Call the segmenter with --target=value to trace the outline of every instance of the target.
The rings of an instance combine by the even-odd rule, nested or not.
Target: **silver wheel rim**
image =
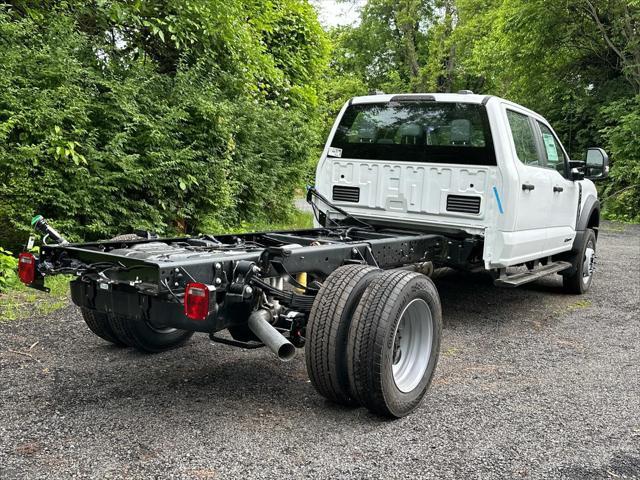
[[[431,312],[427,303],[421,299],[414,299],[404,308],[394,335],[392,357],[392,370],[393,378],[397,388],[404,393],[410,392],[416,388],[423,378],[429,363],[431,353],[433,334],[433,325]]]
[[[583,262],[583,276],[582,280],[585,285],[588,284],[594,272],[595,268],[595,250],[591,241],[585,250]]]

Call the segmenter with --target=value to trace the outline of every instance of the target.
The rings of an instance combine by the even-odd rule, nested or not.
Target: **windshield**
[[[351,105],[345,111],[331,144],[330,156],[359,159],[412,161],[419,162],[488,165],[496,165],[495,156],[485,106],[478,104],[458,103],[431,102],[395,102]]]

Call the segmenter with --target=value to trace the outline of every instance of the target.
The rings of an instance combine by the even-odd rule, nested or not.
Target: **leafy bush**
[[[0,292],[6,291],[17,283],[17,270],[18,262],[16,258],[12,256],[11,252],[7,251],[0,247]]]
[[[611,181],[603,191],[605,213],[610,219],[635,222],[640,222],[640,94],[630,99],[615,102],[602,111],[610,124],[602,130],[603,137],[607,140],[608,153],[611,157],[612,168],[610,177]]]
[[[0,6],[0,245],[9,247],[22,243],[29,228],[29,220],[36,212],[52,220],[59,230],[72,240],[104,238],[139,227],[166,234],[228,228],[246,221],[282,221],[290,214],[293,191],[303,185],[302,178],[318,146],[321,123],[317,118],[317,85],[326,57],[326,40],[312,8],[304,0],[278,0],[265,5],[251,1],[191,0],[148,2],[111,1],[94,4],[71,0],[64,2],[17,2]]]

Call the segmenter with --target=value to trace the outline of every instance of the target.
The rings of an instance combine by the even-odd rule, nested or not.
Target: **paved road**
[[[432,388],[420,410],[399,421],[380,420],[363,409],[350,410],[330,405],[319,397],[308,382],[302,354],[290,364],[280,364],[266,351],[242,351],[210,343],[201,335],[182,349],[150,357],[108,346],[89,333],[73,306],[44,318],[34,318],[0,325],[0,478],[196,478],[479,478],[640,478],[640,291],[640,227],[606,225],[599,245],[599,270],[590,294],[580,297],[562,295],[557,276],[519,290],[496,290],[484,277],[453,274],[438,279],[446,319],[441,359]],[[29,357],[7,351],[23,351],[38,340]]]

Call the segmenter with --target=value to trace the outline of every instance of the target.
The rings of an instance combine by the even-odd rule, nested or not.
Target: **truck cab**
[[[572,162],[554,130],[542,116],[524,107],[501,98],[461,92],[456,94],[423,94],[375,95],[352,98],[343,107],[334,124],[317,167],[316,187],[321,194],[350,214],[373,224],[397,225],[406,228],[462,233],[484,239],[482,258],[485,269],[499,269],[568,252],[576,247],[578,234],[588,228],[598,231],[599,205],[595,186],[578,167],[582,162]],[[588,157],[590,178],[604,178],[608,171],[608,159],[602,149],[590,149]],[[329,210],[326,214],[329,219],[337,213]]]

